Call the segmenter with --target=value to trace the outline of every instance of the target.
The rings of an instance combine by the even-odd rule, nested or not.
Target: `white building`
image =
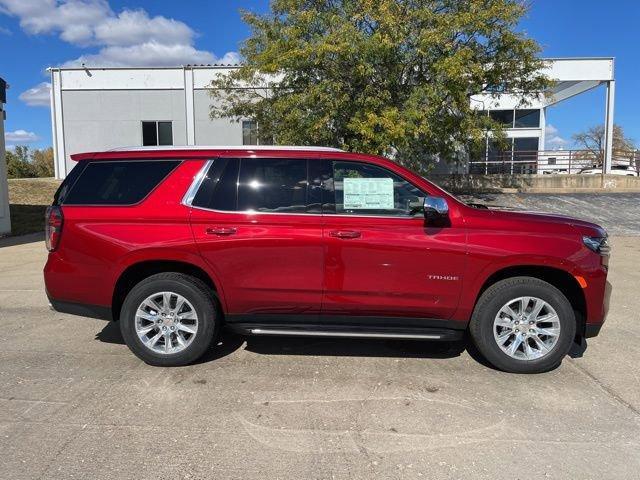
[[[613,58],[555,58],[546,60],[547,66],[543,72],[556,83],[554,87],[544,95],[527,98],[528,105],[521,105],[523,96],[505,93],[496,97],[488,92],[471,97],[471,106],[481,112],[504,124],[506,135],[511,145],[511,152],[497,152],[492,149],[491,141],[487,140],[484,162],[479,157],[470,167],[470,171],[482,172],[491,172],[492,166],[497,166],[501,162],[512,160],[511,169],[512,173],[542,173],[549,172],[576,173],[579,164],[568,165],[572,155],[555,151],[545,151],[545,132],[547,109],[563,101],[602,85],[606,85],[606,102],[603,114],[606,134],[605,159],[606,173],[610,171],[612,155],[613,115],[615,87]]]
[[[4,109],[4,105],[6,102],[6,90],[7,86],[4,80],[0,77],[0,235],[10,233],[11,228],[10,217],[8,192],[7,173],[7,165],[5,155],[4,121],[6,116]]]
[[[206,87],[216,75],[222,75],[237,67],[212,65],[166,68],[51,68],[51,105],[56,172],[57,178],[63,178],[74,165],[68,156],[78,152],[102,150],[125,146],[156,145],[233,145],[256,144],[255,124],[249,119],[239,123],[228,119],[210,119],[209,113],[212,102]],[[549,59],[546,73],[557,82],[551,96],[534,100],[530,107],[518,107],[521,97],[502,93],[497,99],[486,93],[472,97],[472,106],[505,123],[507,136],[512,140],[512,158],[518,158],[518,152],[543,150],[545,141],[545,115],[548,107],[604,83],[608,90],[607,124],[610,132],[613,124],[613,59]]]

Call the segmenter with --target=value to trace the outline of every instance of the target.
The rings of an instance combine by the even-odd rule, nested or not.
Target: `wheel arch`
[[[119,320],[120,312],[123,303],[127,294],[137,283],[150,276],[158,273],[171,272],[182,273],[197,278],[202,281],[220,297],[222,293],[210,275],[201,267],[189,262],[178,260],[144,260],[129,265],[123,270],[116,281],[112,296],[112,314],[114,322]]]
[[[562,292],[567,298],[572,306],[576,316],[576,332],[580,335],[584,335],[585,321],[587,317],[587,308],[586,299],[583,291],[575,277],[567,271],[556,267],[536,265],[514,265],[502,268],[494,272],[486,278],[476,296],[474,304],[474,309],[481,295],[492,285],[501,280],[514,277],[523,276],[536,278],[544,281],[552,285]]]

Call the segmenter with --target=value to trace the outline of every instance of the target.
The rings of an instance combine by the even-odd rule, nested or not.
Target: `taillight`
[[[58,206],[49,206],[46,211],[45,216],[45,240],[48,251],[54,251],[57,247],[59,243],[62,231],[63,221],[63,216],[61,208]]]

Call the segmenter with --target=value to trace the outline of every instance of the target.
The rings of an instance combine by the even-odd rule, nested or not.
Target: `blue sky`
[[[83,62],[117,65],[202,63],[237,59],[236,50],[249,31],[240,18],[239,10],[267,11],[268,0],[167,1],[161,0],[117,1],[113,0],[71,0],[66,4],[57,0],[0,0],[0,75],[9,83],[6,130],[7,144],[28,144],[36,148],[51,145],[50,116],[47,97],[48,67]],[[531,8],[519,27],[540,43],[545,57],[596,56],[612,56],[616,58],[615,73],[617,84],[615,114],[616,122],[623,126],[628,135],[640,145],[640,97],[637,90],[640,73],[640,49],[638,45],[638,26],[640,22],[640,2],[633,0],[530,0]],[[600,87],[548,110],[548,121],[559,145],[571,147],[571,134],[604,122],[604,88]]]

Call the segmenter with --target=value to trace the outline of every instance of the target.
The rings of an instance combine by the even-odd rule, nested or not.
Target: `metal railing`
[[[588,150],[540,150],[536,151],[490,152],[483,158],[472,157],[469,163],[469,173],[474,174],[588,174],[602,173],[602,162],[603,156],[602,152],[595,152]],[[612,169],[619,173],[640,176],[640,151],[613,151]]]

